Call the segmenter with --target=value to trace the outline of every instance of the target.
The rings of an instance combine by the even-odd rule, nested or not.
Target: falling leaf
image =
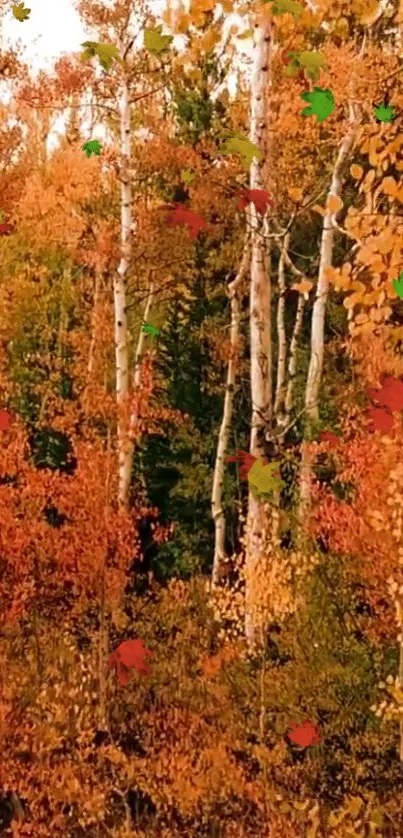
[[[350,168],[350,172],[352,177],[357,180],[361,178],[363,174],[363,169],[360,165],[356,164],[352,164]]]
[[[12,11],[13,15],[18,21],[22,22],[28,18],[31,12],[31,9],[29,9],[24,6],[24,2],[21,2],[12,6]]]
[[[335,108],[335,104],[333,94],[329,89],[322,89],[314,86],[314,91],[306,92],[299,95],[305,101],[310,103],[310,106],[306,108],[302,111],[302,115],[307,116],[312,116],[316,115],[318,123],[322,122],[332,114]]]
[[[365,417],[369,420],[368,431],[372,433],[376,431],[380,433],[381,435],[389,433],[393,426],[393,416],[386,408],[371,407],[365,411]]]
[[[146,656],[154,657],[154,653],[145,647],[141,639],[131,640],[123,641],[119,646],[109,657],[109,668],[116,667],[117,677],[121,684],[126,685],[130,682],[130,669],[134,669],[141,675],[149,675],[149,666],[147,661],[145,660]]]
[[[393,280],[392,284],[395,291],[399,298],[403,298],[403,272],[401,272],[399,278],[394,280]]]
[[[259,148],[247,138],[240,136],[234,136],[228,137],[220,151],[223,154],[238,154],[242,156],[244,165],[248,170],[252,163],[252,162],[255,157],[259,160],[263,158],[263,154]]]
[[[236,36],[237,38],[242,40],[247,39],[253,37],[253,30],[251,29],[247,29],[249,30],[246,30]]]
[[[248,473],[248,480],[250,485],[258,490],[259,494],[269,494],[278,489],[280,489],[284,486],[284,482],[281,480],[280,473],[280,462],[273,462],[265,464],[261,458],[258,458],[252,466]]]
[[[15,416],[7,411],[0,408],[0,431],[7,430],[14,421],[15,420]]]
[[[167,221],[167,226],[170,227],[184,225],[188,227],[189,234],[191,239],[195,239],[201,229],[207,229],[209,225],[199,214],[195,213],[182,204],[175,203],[177,204],[164,205],[159,209],[169,210],[171,214]]]
[[[379,389],[367,388],[367,393],[371,401],[376,401],[380,405],[387,408],[392,411],[398,411],[403,410],[403,382],[393,377],[386,374],[382,374],[380,380],[382,387]]]
[[[97,140],[91,140],[83,144],[82,149],[86,154],[88,158],[93,154],[99,156],[101,152],[102,147],[101,143]]]
[[[248,474],[253,465],[257,460],[257,458],[248,452],[241,450],[237,450],[236,455],[226,456],[226,462],[239,462],[240,464],[239,474],[242,479],[247,479]]]
[[[153,29],[149,28],[144,28],[144,47],[150,52],[157,55],[169,49],[169,47],[173,40],[173,36],[167,35],[162,35],[162,24]]]
[[[96,56],[99,58],[101,66],[107,71],[111,68],[114,59],[121,63],[123,63],[116,46],[111,44],[86,41],[81,44],[85,49],[81,56],[81,60],[84,61]]]
[[[321,740],[318,727],[306,720],[303,724],[299,725],[295,723],[291,723],[291,731],[287,735],[290,740],[300,747],[305,748],[319,743]]]
[[[327,209],[334,213],[338,212],[343,206],[343,202],[339,196],[335,195],[330,195],[327,201],[326,208]]]
[[[13,229],[12,225],[2,219],[5,219],[3,215],[2,218],[0,225],[0,236],[6,236],[10,235],[13,231]]]
[[[268,205],[275,206],[267,190],[243,188],[237,208],[242,210],[246,208],[250,202],[254,204],[256,211],[263,215],[265,215]]]
[[[191,185],[194,181],[195,177],[194,173],[191,170],[185,169],[181,171],[181,179],[183,183]]]
[[[147,323],[144,323],[141,331],[144,333],[149,334],[152,336],[156,336],[161,332],[158,328]]]
[[[380,122],[384,122],[389,123],[394,119],[396,115],[395,115],[393,106],[383,103],[373,109],[376,117]]]
[[[297,20],[304,10],[302,5],[294,0],[263,0],[263,2],[273,2],[272,10],[274,15],[278,15],[286,13],[290,13]]]
[[[320,432],[319,439],[319,441],[328,443],[333,447],[334,447],[339,444],[340,440],[340,438],[332,432],[327,430]]]
[[[295,290],[303,294],[308,294],[311,289],[312,289],[313,285],[313,283],[308,280],[305,279],[298,283],[295,283],[291,286],[292,290]]]
[[[300,52],[290,52],[291,61],[288,66],[286,71],[287,75],[293,76],[298,71],[302,69],[312,81],[316,82],[320,75],[320,68],[327,69],[326,60],[324,54],[318,51],[308,51],[307,50]]]
[[[303,193],[301,189],[296,187],[291,187],[287,189],[288,194],[293,201],[298,202],[302,201],[303,195]]]

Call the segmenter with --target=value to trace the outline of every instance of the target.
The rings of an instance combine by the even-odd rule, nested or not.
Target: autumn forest
[[[393,0],[169,0],[158,12],[144,0],[72,0],[88,38],[39,72],[1,32],[11,15],[23,31],[30,30],[30,0],[0,0],[0,834],[29,838],[403,838],[403,2]]]

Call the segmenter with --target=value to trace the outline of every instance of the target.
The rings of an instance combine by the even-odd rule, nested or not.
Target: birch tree
[[[304,521],[309,507],[312,463],[307,442],[314,423],[318,421],[318,400],[323,368],[324,352],[324,337],[326,308],[329,289],[328,268],[332,266],[335,233],[337,225],[337,209],[335,212],[336,201],[341,195],[345,168],[351,156],[357,136],[360,117],[357,109],[350,101],[349,110],[349,125],[341,142],[332,175],[331,183],[329,188],[321,238],[318,280],[311,322],[311,344],[310,359],[305,394],[305,409],[306,413],[305,438],[302,444],[300,481],[299,524]]]
[[[228,294],[231,306],[230,344],[223,413],[218,440],[214,471],[211,503],[212,513],[215,529],[215,543],[212,576],[212,587],[216,586],[220,578],[222,566],[225,559],[225,518],[222,505],[225,458],[232,421],[236,379],[236,371],[238,359],[238,346],[240,326],[240,298],[243,281],[248,271],[250,262],[250,249],[249,240],[247,237],[241,262],[237,276],[228,286]]]
[[[263,219],[251,203],[249,211],[249,219],[251,243],[250,292],[250,371],[252,408],[250,446],[250,453],[257,457],[264,456],[262,441],[265,426],[270,423],[272,415],[272,358],[271,335],[271,283],[269,270],[268,233],[267,215]],[[269,77],[272,32],[270,20],[263,16],[256,19],[253,26],[254,52],[250,94],[250,139],[261,151],[261,159],[254,158],[250,170],[250,189],[264,189],[263,172],[267,164],[268,110],[267,93]],[[264,504],[249,492],[246,532],[246,583],[245,606],[245,630],[248,641],[254,641],[254,631],[252,611],[253,590],[251,584],[254,569],[264,546],[265,537],[266,515]]]

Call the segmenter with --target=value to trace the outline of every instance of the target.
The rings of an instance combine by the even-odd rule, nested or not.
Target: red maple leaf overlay
[[[380,379],[382,387],[379,389],[367,388],[367,393],[372,402],[376,402],[383,407],[387,408],[391,411],[399,411],[403,409],[403,382],[393,377],[386,374],[381,374]]]
[[[12,225],[7,222],[4,221],[0,223],[0,236],[6,236],[10,235],[13,231],[13,229]]]
[[[120,683],[124,685],[128,684],[130,680],[130,670],[134,669],[141,675],[149,675],[149,666],[147,661],[145,660],[146,656],[154,656],[153,652],[145,647],[141,639],[123,641],[119,646],[109,657],[108,663],[110,668],[116,667],[117,676]]]
[[[338,445],[340,441],[340,438],[332,432],[327,430],[320,432],[319,439],[320,442],[325,442],[329,443],[332,447],[334,447]]]
[[[7,430],[13,422],[15,420],[15,416],[7,411],[0,408],[0,431]]]
[[[241,450],[237,450],[236,455],[226,456],[226,462],[238,462],[241,464],[240,467],[239,472],[241,479],[247,479],[248,474],[254,463],[258,458],[250,454],[249,452]]]
[[[321,739],[318,728],[310,721],[305,721],[303,724],[299,725],[295,723],[291,723],[291,731],[287,735],[290,740],[300,747],[304,748],[319,743]]]
[[[369,422],[367,429],[371,434],[376,431],[383,435],[388,434],[393,426],[394,420],[392,415],[388,409],[381,407],[373,407],[365,410],[365,415]]]
[[[186,205],[175,203],[161,206],[159,209],[169,211],[170,215],[167,219],[167,226],[171,227],[183,225],[188,227],[189,235],[191,239],[195,239],[202,228],[203,229],[207,229],[211,226],[199,214],[192,211]]]
[[[267,190],[255,189],[250,189],[245,187],[242,190],[237,208],[242,210],[246,208],[250,203],[254,204],[256,211],[263,215],[266,213],[268,205],[275,206]]]

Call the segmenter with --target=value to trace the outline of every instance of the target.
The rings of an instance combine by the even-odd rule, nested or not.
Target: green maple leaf
[[[280,476],[280,462],[274,462],[264,465],[262,459],[258,458],[248,472],[248,480],[250,485],[257,490],[259,494],[270,494],[277,489],[281,489],[285,485]]]
[[[151,324],[145,323],[144,323],[141,331],[144,333],[149,334],[153,336],[157,336],[159,334],[160,330],[156,327],[152,326]]]
[[[248,139],[241,136],[234,135],[228,138],[219,151],[223,154],[240,154],[243,158],[243,163],[245,168],[248,170],[254,158],[262,159],[263,155],[260,149]]]
[[[403,272],[401,272],[399,278],[394,280],[393,280],[392,284],[395,291],[399,298],[403,298]]]
[[[383,103],[374,108],[374,112],[377,119],[382,122],[391,122],[395,117],[395,115],[393,106]]]
[[[326,60],[323,53],[314,51],[303,51],[299,53],[294,52],[288,53],[292,57],[292,61],[287,67],[286,74],[292,76],[299,70],[303,69],[306,73],[314,82],[318,80],[320,73],[320,68],[327,69]]]
[[[24,7],[24,2],[21,2],[12,6],[12,11],[13,15],[18,21],[22,22],[28,18],[32,10]]]
[[[111,44],[86,41],[81,44],[85,49],[81,56],[81,60],[85,61],[95,56],[98,56],[101,65],[107,72],[111,67],[114,59],[122,63],[123,63],[116,46]]]
[[[181,179],[183,183],[191,185],[194,181],[195,177],[194,173],[187,169],[185,169],[181,171]]]
[[[91,140],[83,144],[82,149],[86,154],[88,158],[93,154],[99,156],[101,152],[102,147],[101,143],[97,140]]]
[[[297,20],[303,11],[303,7],[300,3],[293,0],[262,0],[265,2],[273,2],[272,10],[274,15],[277,15],[285,13],[290,13]]]
[[[330,90],[317,87],[314,87],[314,91],[305,92],[299,95],[305,102],[309,102],[311,104],[301,112],[303,116],[312,116],[316,115],[318,123],[323,121],[332,114],[335,108],[335,103],[333,94]]]
[[[173,36],[167,35],[162,35],[162,24],[153,29],[149,28],[144,28],[144,47],[150,52],[158,55],[168,49],[173,40]]]

